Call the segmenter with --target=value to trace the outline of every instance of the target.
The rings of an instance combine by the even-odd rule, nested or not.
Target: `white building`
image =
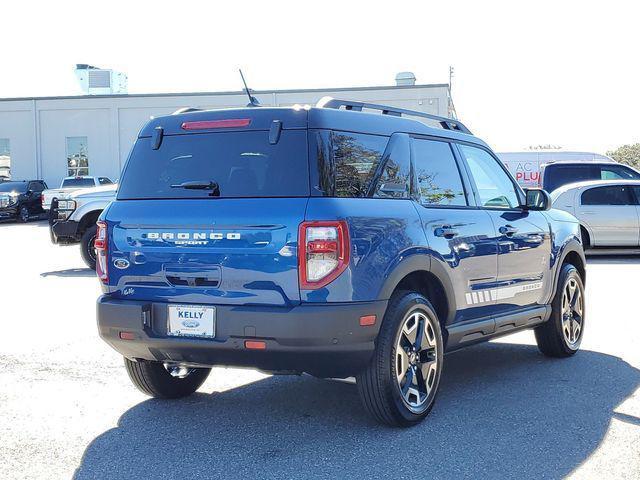
[[[0,99],[0,155],[9,166],[12,179],[44,179],[50,187],[57,186],[64,176],[79,174],[86,174],[117,179],[131,147],[140,129],[150,117],[169,114],[180,108],[191,107],[210,109],[245,106],[247,102],[246,93],[227,92],[165,94],[97,95],[70,97],[55,97]],[[376,87],[264,91],[251,91],[263,106],[285,106],[297,104],[314,104],[323,96],[383,104],[445,116],[449,116],[451,105],[448,84],[415,85],[413,75],[398,75],[396,86]]]

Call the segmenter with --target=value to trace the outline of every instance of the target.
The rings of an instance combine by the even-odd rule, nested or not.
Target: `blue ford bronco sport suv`
[[[123,356],[132,382],[145,393],[160,398],[184,397],[196,391],[215,365],[250,367],[273,373],[309,374],[327,378],[355,377],[364,407],[380,422],[405,427],[423,420],[434,404],[446,352],[524,329],[533,329],[542,354],[564,358],[577,352],[584,330],[585,261],[577,221],[565,212],[550,210],[549,196],[541,190],[522,191],[489,147],[456,120],[377,105],[328,99],[313,108],[253,108],[187,112],[152,119],[141,131],[124,169],[117,199],[100,215],[96,240],[97,270],[104,293],[96,303],[99,335]]]

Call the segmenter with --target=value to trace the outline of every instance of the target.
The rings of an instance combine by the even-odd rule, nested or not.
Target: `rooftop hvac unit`
[[[85,64],[77,64],[75,71],[83,93],[89,95],[127,94],[127,78],[126,74],[112,70],[99,68]]]

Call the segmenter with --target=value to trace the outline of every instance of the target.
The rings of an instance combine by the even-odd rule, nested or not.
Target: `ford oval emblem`
[[[129,267],[130,263],[127,259],[122,258],[118,258],[113,261],[114,266],[119,269],[125,269]]]
[[[193,320],[184,320],[182,323],[182,325],[186,328],[196,328],[201,324],[197,321]]]

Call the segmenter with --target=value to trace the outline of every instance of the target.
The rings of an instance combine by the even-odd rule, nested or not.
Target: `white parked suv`
[[[42,208],[47,212],[50,208],[51,202],[54,198],[61,199],[65,198],[70,194],[76,190],[108,185],[113,185],[113,183],[108,177],[81,176],[71,176],[63,179],[59,189],[48,189],[42,192],[41,199]]]
[[[589,248],[593,251],[602,248],[607,250],[612,248],[634,250],[640,249],[640,180],[620,180],[602,180],[578,182],[565,185],[555,190],[551,194],[554,208],[569,212],[579,220],[585,249]]]
[[[94,244],[96,232],[96,221],[106,206],[116,198],[117,184],[109,185],[80,190],[71,193],[63,200],[54,200],[49,217],[51,239],[54,244],[65,245],[80,243],[82,258],[90,268],[95,269],[96,258]]]

